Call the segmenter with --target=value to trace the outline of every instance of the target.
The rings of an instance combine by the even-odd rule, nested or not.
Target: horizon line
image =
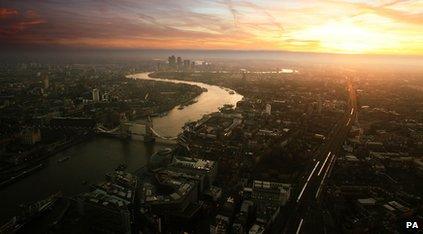
[[[373,57],[382,57],[405,58],[423,58],[423,54],[392,54],[370,53],[353,53],[331,52],[300,51],[280,50],[272,50],[260,49],[256,50],[240,49],[206,49],[208,48],[200,49],[178,48],[121,48],[99,47],[87,48],[89,47],[61,47],[53,46],[33,47],[31,48],[25,46],[21,47],[9,48],[11,47],[2,48],[2,51],[6,53],[32,53],[36,52],[51,53],[76,52],[132,52],[141,51],[184,52],[207,52],[226,53],[230,52],[235,53],[256,53],[289,54],[319,55],[337,56],[360,57],[358,56]],[[47,51],[50,49],[54,49],[56,51]]]

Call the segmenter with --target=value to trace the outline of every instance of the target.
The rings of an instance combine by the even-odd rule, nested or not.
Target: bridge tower
[[[121,138],[129,138],[131,135],[131,129],[130,131],[131,124],[127,122],[121,122],[120,125],[120,130],[119,134]]]
[[[150,142],[155,141],[155,139],[154,134],[152,128],[153,130],[153,123],[150,117],[148,117],[145,123],[145,131],[144,142]]]

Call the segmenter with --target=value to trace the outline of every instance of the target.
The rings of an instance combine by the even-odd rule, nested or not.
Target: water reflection
[[[112,171],[120,164],[124,163],[128,166],[127,171],[134,171],[143,166],[147,163],[150,156],[156,151],[166,146],[155,144],[145,144],[140,141],[128,141],[111,138],[96,137],[88,142],[80,144],[61,152],[47,160],[47,166],[31,175],[19,181],[0,190],[0,222],[5,219],[16,214],[19,204],[31,202],[42,199],[57,191],[61,191],[66,195],[73,195],[87,190],[87,186],[82,182],[95,183],[104,179],[105,173]],[[168,80],[165,82],[184,83],[196,85],[208,89],[197,98],[198,102],[186,107],[181,110],[175,108],[170,111],[167,116],[153,118],[154,129],[166,136],[176,136],[186,122],[200,119],[203,115],[217,111],[217,109],[225,104],[230,104],[235,105],[237,101],[241,100],[243,96],[236,94],[230,95],[225,89],[215,86],[201,83],[172,80]],[[148,73],[142,73],[131,76],[138,79],[158,80],[148,78]],[[60,163],[56,160],[68,157],[70,159]]]
[[[220,87],[199,82],[184,81],[168,79],[149,78],[147,73],[141,73],[139,74],[131,75],[130,78],[165,82],[180,83],[196,85],[202,88],[206,88],[208,91],[203,93],[196,98],[197,102],[188,106],[181,110],[176,107],[171,110],[166,116],[153,118],[154,129],[164,136],[176,136],[181,130],[181,129],[186,122],[199,120],[205,114],[216,112],[219,108],[226,104],[234,105],[244,97],[234,91],[234,94],[229,94],[230,89]]]

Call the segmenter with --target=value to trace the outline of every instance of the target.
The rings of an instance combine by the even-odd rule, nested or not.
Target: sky
[[[132,0],[0,0],[0,43],[2,48],[41,48],[46,47],[116,49],[177,49],[210,50],[260,50],[329,53],[356,54],[411,55],[423,56],[423,0],[330,0],[326,1],[308,0]]]

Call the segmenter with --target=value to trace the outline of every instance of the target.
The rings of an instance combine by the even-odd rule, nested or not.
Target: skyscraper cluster
[[[171,70],[180,71],[189,71],[193,69],[194,69],[195,63],[196,62],[191,62],[191,61],[187,59],[183,60],[182,57],[176,57],[173,55],[168,57],[168,65]]]

